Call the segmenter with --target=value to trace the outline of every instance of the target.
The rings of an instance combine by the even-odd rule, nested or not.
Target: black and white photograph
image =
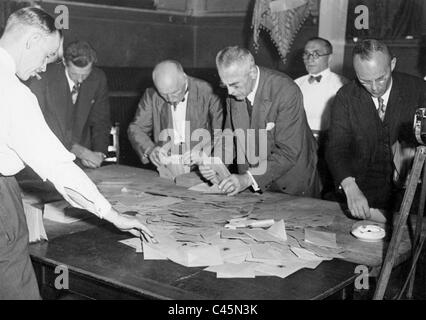
[[[426,149],[426,0],[0,0],[0,302],[22,300],[145,300],[140,310],[169,319],[226,318],[272,319],[286,315],[280,302],[291,300],[426,300]]]

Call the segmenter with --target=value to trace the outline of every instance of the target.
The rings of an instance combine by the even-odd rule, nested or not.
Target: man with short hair
[[[191,139],[193,132],[198,129],[203,129],[208,136],[204,142],[207,149],[214,143],[214,138],[223,127],[223,109],[220,99],[213,91],[212,87],[205,81],[186,75],[180,63],[173,60],[165,60],[155,66],[153,72],[153,81],[156,88],[148,88],[141,99],[133,122],[129,125],[128,132],[129,140],[143,163],[147,163],[148,159],[157,166],[161,166],[160,153],[163,147],[168,143],[172,146],[170,150],[182,155],[189,151],[195,146],[199,144],[198,137]]]
[[[238,174],[234,174],[220,182],[219,187],[223,192],[229,195],[234,195],[250,187],[257,191],[268,190],[303,196],[318,196],[319,190],[319,184],[318,175],[316,170],[317,158],[316,142],[308,125],[303,107],[303,99],[300,90],[288,76],[282,73],[257,66],[251,53],[247,49],[236,46],[224,48],[216,55],[216,63],[219,75],[223,84],[227,87],[228,92],[226,117],[222,148],[215,147],[215,151],[223,150],[222,158],[226,164],[235,155],[237,160]],[[200,166],[200,171],[206,179],[214,181],[215,173],[210,165],[204,164]],[[227,143],[227,136],[235,137],[235,143]]]
[[[329,64],[332,58],[333,48],[331,44],[328,40],[319,37],[315,37],[308,40],[304,48],[303,61],[308,74],[296,79],[295,82],[300,88],[303,94],[304,106],[306,112],[308,123],[315,135],[319,135],[319,131],[325,131],[329,128],[330,108],[336,93],[344,84],[348,82],[346,78],[335,73],[330,70]]]
[[[96,52],[87,41],[73,41],[65,48],[63,63],[56,63],[50,64],[40,80],[34,79],[28,85],[37,98],[47,123],[51,129],[68,150],[74,154],[84,167],[93,168],[100,167],[107,153],[110,140],[110,132],[111,128],[107,81],[104,72],[95,66],[97,59]]]
[[[326,159],[333,176],[335,183],[343,189],[350,212],[353,217],[361,219],[370,219],[377,208],[385,213],[392,208],[396,188],[392,177],[400,171],[400,164],[401,146],[414,149],[416,145],[413,130],[413,119],[415,111],[419,106],[424,106],[426,89],[425,83],[422,79],[402,73],[393,72],[397,61],[383,42],[373,39],[367,39],[357,43],[353,51],[353,65],[358,78],[341,88],[337,94],[332,109],[328,145],[326,149]]]
[[[107,220],[123,231],[143,232],[149,238],[153,235],[145,226],[134,217],[120,214],[113,209],[110,204],[99,192],[96,187],[80,168],[73,163],[75,157],[67,151],[46,124],[36,98],[20,80],[24,81],[45,71],[47,62],[58,52],[62,34],[55,27],[54,19],[41,9],[33,7],[26,7],[11,14],[7,21],[4,33],[0,39],[0,201],[0,299],[40,299],[37,282],[28,252],[29,239],[19,186],[13,176],[27,164],[44,180],[49,180],[70,204],[90,211],[99,217]]]

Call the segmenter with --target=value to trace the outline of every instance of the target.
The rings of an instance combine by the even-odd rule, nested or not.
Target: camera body
[[[418,143],[422,145],[426,145],[426,108],[421,107],[417,109],[416,110],[414,117],[413,128],[416,139]]]

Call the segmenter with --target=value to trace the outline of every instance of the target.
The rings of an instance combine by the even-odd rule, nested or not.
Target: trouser
[[[0,175],[0,300],[9,299],[40,299],[39,289],[32,264],[30,259],[28,250],[29,240],[27,225],[19,187],[14,177],[4,177]]]

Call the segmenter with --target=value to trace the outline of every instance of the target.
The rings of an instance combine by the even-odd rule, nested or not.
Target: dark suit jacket
[[[250,171],[253,175],[260,188],[264,190],[269,188],[274,191],[278,191],[294,195],[319,196],[319,181],[316,169],[317,161],[317,144],[307,123],[306,115],[304,110],[302,94],[298,86],[286,74],[260,67],[260,78],[253,105],[251,123],[249,123],[249,117],[245,101],[238,101],[232,97],[227,98],[227,115],[224,128],[230,128],[234,133],[239,131],[246,133],[249,128],[254,129],[257,135],[262,128],[267,135],[266,143],[259,143],[259,138],[255,139],[255,151],[248,150],[253,143],[249,143],[247,149],[244,149],[245,141],[241,135],[236,135],[237,160],[239,173],[244,173],[254,161],[250,159],[250,151],[260,158],[259,165],[254,164]],[[240,163],[243,156],[247,160],[245,164]]]
[[[377,123],[380,119],[370,94],[362,87],[358,81],[354,80],[340,89],[337,94],[332,107],[331,118],[331,124],[329,132],[329,139],[326,149],[326,159],[337,186],[347,177],[352,177],[361,182],[368,180],[367,171],[375,156],[376,149]],[[389,124],[389,137],[391,147],[397,140],[408,145],[415,146],[415,140],[413,132],[413,119],[416,108],[424,106],[426,89],[425,82],[421,79],[405,74],[393,72],[393,83],[386,110],[384,121]]]
[[[129,139],[137,153],[141,156],[147,149],[156,145],[164,145],[166,141],[160,141],[160,133],[165,129],[173,129],[172,116],[170,106],[158,93],[155,88],[148,88],[141,99],[133,122],[129,125],[128,132]],[[222,129],[223,125],[223,107],[219,97],[213,91],[210,85],[206,82],[192,77],[188,77],[188,97],[186,113],[186,121],[190,122],[189,132],[191,136],[195,129],[207,129],[210,133],[210,137],[213,137],[213,129]],[[198,140],[190,141],[191,148],[198,144]]]
[[[28,84],[29,87],[36,96],[47,123],[51,129],[64,145],[69,150],[75,142],[82,145],[93,151],[98,151],[107,154],[107,150],[109,143],[111,126],[107,84],[106,77],[103,71],[95,67],[87,78],[81,85],[76,105],[72,104],[70,89],[65,73],[65,67],[61,64],[50,64],[47,68],[46,72],[42,74],[42,80],[33,79]]]

